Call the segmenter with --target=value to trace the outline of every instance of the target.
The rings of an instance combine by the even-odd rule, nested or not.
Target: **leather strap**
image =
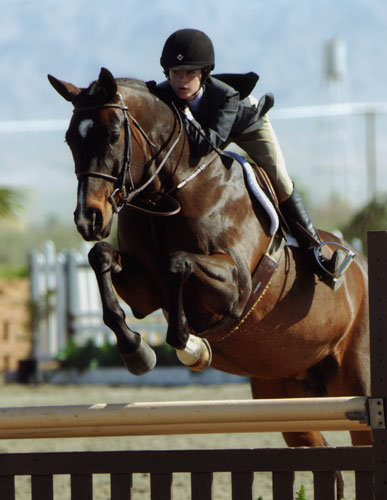
[[[266,253],[263,255],[252,276],[252,291],[243,311],[241,318],[245,316],[258,301],[270,282],[273,275],[278,266],[279,261],[281,257],[285,242],[284,238],[277,232],[272,238]]]

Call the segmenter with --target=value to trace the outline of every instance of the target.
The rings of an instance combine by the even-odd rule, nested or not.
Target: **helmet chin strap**
[[[204,67],[206,68],[202,68],[202,76],[201,85],[203,86],[210,75],[211,72],[211,68],[209,67]]]
[[[188,103],[192,102],[203,94],[203,85],[201,84],[199,88],[191,97],[189,101],[186,102]]]

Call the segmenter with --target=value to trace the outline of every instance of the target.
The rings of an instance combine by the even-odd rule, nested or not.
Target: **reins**
[[[153,199],[148,199],[149,203],[155,207],[161,198],[167,199],[174,207],[172,210],[160,211],[132,204],[131,201],[146,189],[154,180],[159,174],[164,167],[171,154],[179,142],[183,132],[183,124],[179,112],[174,113],[178,117],[179,129],[177,136],[161,162],[148,180],[140,186],[136,188],[132,178],[131,168],[132,146],[132,132],[129,119],[142,135],[150,147],[152,154],[151,158],[144,164],[144,168],[150,165],[155,159],[163,148],[154,154],[152,150],[155,145],[129,111],[123,100],[122,95],[118,93],[121,103],[109,103],[96,106],[83,107],[74,109],[73,113],[77,113],[85,111],[91,111],[100,109],[113,108],[122,109],[124,116],[125,146],[124,156],[120,170],[117,176],[94,171],[88,171],[77,173],[78,181],[84,177],[92,177],[99,178],[113,183],[117,186],[108,198],[112,206],[114,212],[118,213],[126,204],[138,210],[154,215],[163,215],[167,216],[177,214],[180,210],[180,204],[168,193],[157,192],[153,195]],[[130,186],[128,191],[126,187],[127,178],[129,178]],[[180,185],[169,192],[180,189]],[[120,196],[119,203],[115,201],[118,196]]]

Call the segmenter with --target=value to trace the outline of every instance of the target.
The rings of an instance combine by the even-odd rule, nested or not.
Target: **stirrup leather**
[[[316,260],[318,264],[325,273],[334,281],[342,277],[352,262],[355,256],[355,252],[341,244],[331,241],[323,241],[318,246],[313,249]],[[320,258],[322,254],[322,247],[325,245],[332,245],[345,252],[346,256],[344,260],[336,271],[337,272],[332,272],[323,265]]]

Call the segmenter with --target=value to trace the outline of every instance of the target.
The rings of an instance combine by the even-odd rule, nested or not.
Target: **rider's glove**
[[[187,105],[183,110],[184,113],[186,118],[189,120],[193,120],[194,118],[189,107]]]

